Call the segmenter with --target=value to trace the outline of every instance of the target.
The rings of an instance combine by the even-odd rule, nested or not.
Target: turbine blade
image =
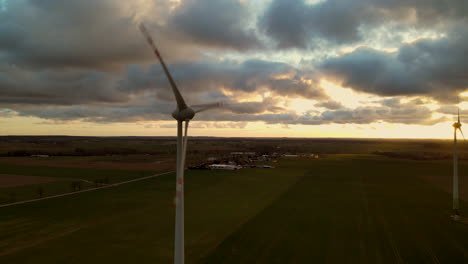
[[[466,140],[463,133],[461,128],[458,128],[460,131],[464,140],[466,141]]]
[[[215,103],[203,104],[195,105],[190,106],[194,108],[198,108],[199,109],[195,109],[195,113],[197,113],[208,110],[214,108],[222,107],[226,104],[223,102],[217,102]]]
[[[163,59],[154,43],[154,42],[151,36],[144,25],[145,24],[140,24],[139,28],[142,33],[158,59],[168,79],[171,86],[177,102],[177,106],[179,110],[181,110],[187,108],[187,106],[170,73]]]
[[[458,108],[458,123],[460,123],[460,108]]]

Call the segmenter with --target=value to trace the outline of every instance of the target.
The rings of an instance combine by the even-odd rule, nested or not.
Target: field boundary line
[[[176,172],[174,171],[170,171],[168,172],[160,173],[147,176],[130,180],[119,182],[98,187],[91,188],[74,192],[67,193],[55,195],[50,196],[41,198],[27,200],[0,205],[0,208],[2,208],[16,205],[29,203],[39,201],[57,198],[62,197],[79,194],[81,193],[93,191],[115,187],[125,184],[140,181],[149,179],[168,174]]]

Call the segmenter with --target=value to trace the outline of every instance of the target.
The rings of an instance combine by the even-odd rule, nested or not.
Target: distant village
[[[275,152],[271,154],[258,154],[255,152],[231,152],[229,156],[221,158],[219,157],[208,157],[204,163],[199,165],[189,167],[189,169],[194,170],[204,170],[208,169],[215,170],[238,170],[244,168],[258,168],[271,169],[276,167],[271,165],[263,164],[261,163],[267,163],[269,164],[277,162],[279,158],[296,159],[294,158],[309,159],[318,159],[320,155],[316,154],[302,154],[302,155],[286,153],[284,154],[280,154]]]
[[[271,169],[275,167],[269,164],[276,163],[280,158],[289,159],[318,159],[320,154],[292,154],[288,153],[282,154],[276,152],[269,154],[259,154],[255,152],[230,152],[230,154],[222,157],[213,157],[213,156],[206,158],[206,160],[200,164],[188,167],[188,169],[195,170],[237,170],[245,168],[258,168]],[[31,157],[42,158],[49,158],[49,155],[39,155],[30,155]]]

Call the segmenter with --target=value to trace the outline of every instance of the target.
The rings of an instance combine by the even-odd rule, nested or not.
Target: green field
[[[83,179],[91,181],[95,179],[108,177],[110,181],[115,182],[126,180],[141,176],[145,176],[153,174],[152,172],[144,171],[127,171],[115,169],[116,170],[106,170],[82,168],[63,168],[59,167],[37,166],[26,166],[10,164],[0,164],[0,173],[4,174],[23,175],[45,176],[50,177],[78,179]]]
[[[57,178],[60,181],[37,184],[32,184],[20,186],[0,188],[0,205],[7,203],[39,198],[38,189],[42,188],[44,196],[49,196],[71,192],[71,183],[79,181],[81,185],[81,189],[95,188],[96,186],[93,181],[105,179],[107,183],[114,183],[151,175],[157,173],[149,171],[108,170],[81,168],[68,168],[41,166],[25,166],[10,164],[0,163],[0,174],[17,175],[27,175],[51,177]]]
[[[468,226],[450,221],[451,194],[423,180],[418,176],[431,175],[445,177],[450,181],[451,161],[409,161],[369,155],[337,155],[317,160],[282,160],[276,169],[246,169],[239,171],[188,171],[186,182],[186,263],[440,263],[468,263]],[[172,263],[174,219],[173,199],[175,183],[174,175],[167,175],[149,180],[83,194],[0,209],[0,263]],[[468,171],[468,163],[461,163],[461,175]],[[462,212],[468,213],[468,205],[462,202]]]

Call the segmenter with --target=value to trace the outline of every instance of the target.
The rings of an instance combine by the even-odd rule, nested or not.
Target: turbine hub
[[[185,121],[190,120],[194,117],[195,113],[193,109],[189,107],[186,108],[181,110],[177,109],[172,113],[173,118],[179,121]]]
[[[457,122],[455,122],[452,126],[456,129],[457,129],[461,128],[462,124]]]

